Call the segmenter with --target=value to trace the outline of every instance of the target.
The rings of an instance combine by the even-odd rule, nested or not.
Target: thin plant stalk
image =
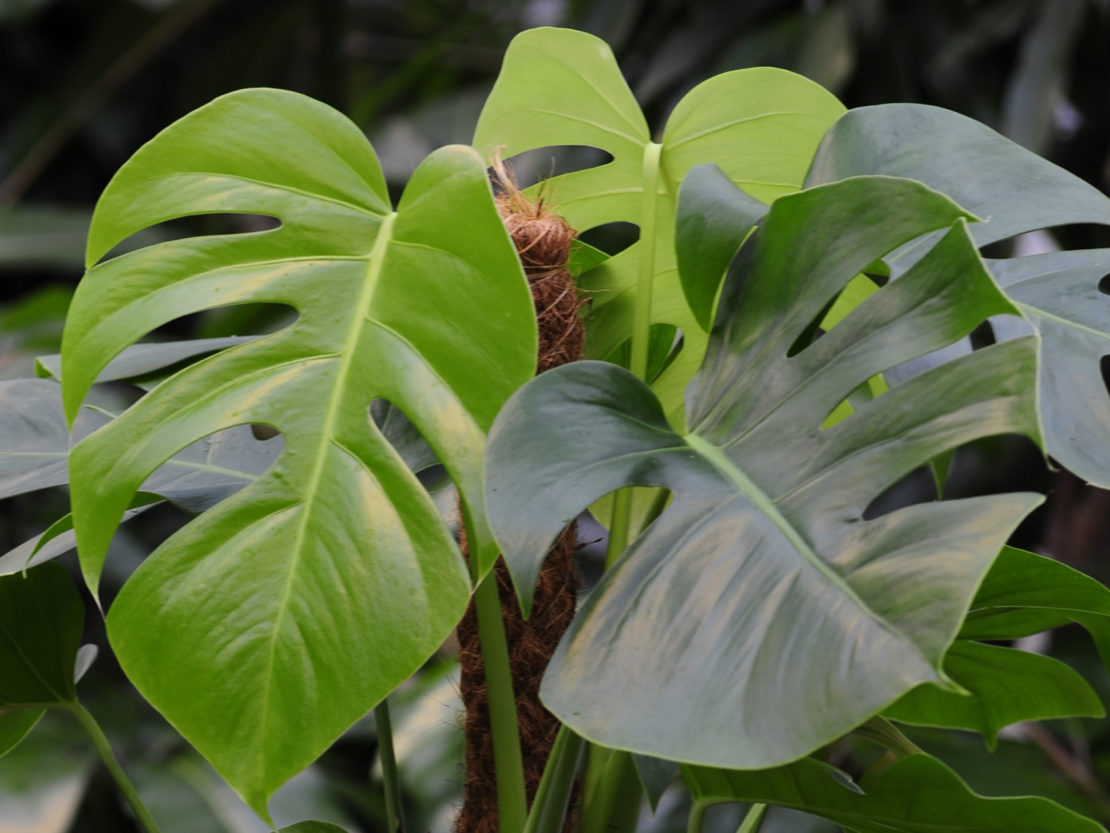
[[[562,831],[580,760],[585,743],[584,739],[564,724],[560,729],[547,762],[530,811],[523,833],[558,833]]]
[[[743,821],[737,831],[737,833],[758,833],[769,805],[756,803],[751,805]]]
[[[527,817],[527,802],[523,764],[512,675],[495,572],[491,570],[474,590],[474,600],[487,687],[498,802],[499,826],[502,831],[518,831],[524,828]]]
[[[385,797],[386,816],[389,833],[404,833],[405,827],[400,783],[394,750],[391,720],[388,699],[384,699],[374,708],[379,758],[381,763]]]
[[[75,716],[92,740],[97,752],[116,784],[118,789],[131,808],[144,833],[159,833],[159,828],[140,798],[134,786],[115,757],[108,739],[95,719],[81,703],[73,702],[63,707]]]

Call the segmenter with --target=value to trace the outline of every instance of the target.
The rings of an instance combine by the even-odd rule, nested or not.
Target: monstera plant
[[[82,577],[95,598],[113,534],[122,521],[165,499],[198,513],[138,567],[106,610],[110,648],[137,689],[265,820],[270,797],[372,708],[387,730],[386,698],[441,647],[474,599],[488,692],[498,800],[483,831],[633,830],[640,804],[679,773],[692,801],[690,831],[713,803],[750,803],[742,830],[757,831],[767,804],[801,809],[853,831],[1100,831],[1096,823],[1042,797],[983,798],[905,735],[902,725],[974,730],[988,742],[1016,721],[1104,714],[1097,694],[1062,662],[998,644],[1073,621],[1087,628],[1109,659],[1110,590],[1053,560],[1006,546],[1012,531],[1043,499],[1028,492],[940,500],[951,451],[986,436],[1021,434],[1087,481],[1110,487],[1110,400],[1098,363],[1110,349],[1109,252],[1085,250],[985,261],[978,248],[1044,226],[1110,222],[1110,199],[970,119],[930,107],[892,104],[850,111],[805,78],[772,68],[727,72],[692,89],[656,131],[648,125],[605,43],[578,31],[538,28],[514,39],[469,147],[443,147],[421,162],[395,204],[362,131],[331,108],[287,91],[248,89],[219,98],[163,130],[128,161],[103,192],[89,232],[88,268],[68,316],[61,357],[43,357],[40,379],[7,383],[0,423],[3,496],[69,482],[73,513],[0,562],[0,753],[16,745],[46,708],[72,711],[89,730],[145,831],[157,829],[76,692],[81,602],[64,570],[44,562],[76,545]],[[537,315],[521,257],[496,205],[486,166],[531,149],[565,145],[594,147],[611,158],[529,189],[579,231],[619,221],[637,225],[638,240],[611,256],[581,243],[574,250],[587,357],[536,376]],[[551,658],[539,693],[562,726],[537,789],[525,791],[502,606],[530,613],[545,555],[561,532],[589,507],[608,528],[608,564]],[[267,334],[193,343],[142,342],[154,330],[188,313],[250,302],[286,308],[287,324]],[[202,213],[267,215],[278,227],[245,233],[183,237],[112,257],[113,248],[149,226]],[[937,473],[938,499],[886,511],[876,499],[922,466]],[[461,544],[417,473],[441,465],[457,490]],[[864,773],[839,770],[828,755],[849,734],[875,742],[885,754]],[[87,404],[97,384],[139,379],[144,394],[118,415]],[[498,593],[494,565],[502,553],[516,594]],[[400,806],[391,791],[390,825],[401,827]],[[327,831],[330,825],[306,821],[288,830]]]

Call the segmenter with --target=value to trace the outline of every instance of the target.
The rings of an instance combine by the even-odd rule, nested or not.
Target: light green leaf
[[[587,145],[607,151],[614,159],[606,164],[561,176],[546,185],[546,200],[579,231],[619,220],[643,226],[648,220],[642,214],[645,183],[659,173],[654,212],[654,272],[651,321],[681,328],[684,336],[683,351],[653,384],[672,419],[681,420],[682,391],[704,354],[707,334],[688,307],[676,272],[673,234],[678,186],[690,167],[712,161],[757,199],[765,202],[799,187],[823,133],[844,108],[826,90],[800,76],[779,69],[759,68],[723,73],[695,87],[678,103],[663,129],[657,170],[645,168],[653,156],[650,130],[606,43],[588,33],[566,29],[538,28],[519,33],[507,48],[501,72],[479,119],[473,144],[487,157],[499,148],[504,156],[553,145]],[[604,359],[631,337],[640,245],[636,243],[579,279],[579,288],[591,301],[586,347],[590,357]]]
[[[839,119],[822,142],[806,182],[813,184],[866,174],[883,174],[916,179],[946,194],[985,220],[970,229],[979,246],[1032,230],[1075,223],[1110,225],[1110,199],[1088,183],[1019,146],[972,119],[938,108],[909,103],[855,109]],[[1107,249],[1059,253],[988,262],[1005,292],[1038,333],[1038,382],[1045,450],[1076,474],[1098,485],[1110,488],[1110,398],[1099,370],[1099,357],[1110,350],[1110,298],[1098,288],[1110,265]],[[897,272],[913,262],[937,239],[931,234],[911,243],[890,259]]]
[[[1068,666],[1050,657],[1009,648],[982,644],[958,639],[945,655],[944,668],[947,675],[971,694],[962,694],[926,684],[913,689],[884,711],[886,718],[908,724],[963,729],[980,732],[993,750],[999,729],[1023,721],[1079,716],[1102,717],[1105,711],[1097,695],[1082,677]]]
[[[208,511],[164,543],[126,583],[108,615],[109,636],[123,667],[138,688],[259,812],[278,786],[313,760],[352,723],[423,663],[457,623],[470,596],[467,568],[436,506],[369,415],[373,402],[386,399],[410,417],[459,486],[477,570],[490,567],[497,550],[485,525],[481,483],[484,433],[506,396],[534,372],[536,336],[531,297],[516,254],[497,213],[481,159],[470,148],[447,147],[429,156],[414,173],[395,212],[390,209],[377,161],[357,127],[326,106],[292,93],[250,89],[219,98],[161,132],[119,171],[99,202],[90,234],[90,262],[138,228],[172,217],[213,211],[276,215],[283,224],[270,232],[176,240],[91,267],[76,293],[63,344],[63,394],[70,416],[105,365],[146,332],[188,312],[234,303],[267,302],[290,305],[300,316],[286,329],[209,357],[174,375],[71,452],[73,510],[83,572],[94,587],[119,516],[147,476],[182,447],[219,430],[246,423],[271,425],[283,434],[284,448],[276,463],[252,484]]]
[[[954,772],[932,756],[914,753],[899,760],[877,778],[863,780],[858,786],[844,773],[828,765],[808,758],[784,767],[757,772],[746,772],[684,767],[684,774],[697,802],[708,804],[752,801],[790,807],[824,817],[856,833],[935,833],[942,830],[978,833],[1102,833],[1103,827],[1053,802],[1039,797],[1000,798],[982,796],[972,792]]]
[[[915,182],[882,177],[860,178],[780,198],[732,263],[705,362],[687,392],[688,435],[674,433],[656,396],[641,382],[613,365],[586,361],[547,372],[513,395],[492,430],[487,467],[490,518],[526,605],[545,548],[581,508],[602,494],[630,485],[667,487],[675,499],[596,587],[550,664],[541,692],[548,707],[580,734],[605,745],[670,759],[756,769],[794,760],[852,729],[920,682],[944,682],[941,663],[978,584],[1011,530],[1040,500],[1038,495],[1014,494],[914,506],[867,521],[863,511],[883,490],[942,451],[981,436],[1014,432],[1037,438],[1032,384],[1033,346],[1028,340],[1008,342],[954,361],[884,393],[838,425],[822,430],[823,418],[849,393],[878,372],[956,340],[993,314],[1012,309],[979,261],[955,204]],[[853,276],[874,260],[925,230],[955,223],[946,236],[910,273],[880,289],[831,331],[792,358],[787,349]]]

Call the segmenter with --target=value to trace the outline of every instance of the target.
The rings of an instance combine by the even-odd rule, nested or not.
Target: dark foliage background
[[[84,233],[93,204],[111,175],[140,144],[175,119],[219,94],[247,86],[279,86],[312,95],[347,113],[370,137],[393,184],[399,186],[424,155],[441,144],[467,141],[510,37],[525,27],[553,24],[588,30],[611,43],[634,90],[656,126],[685,91],[711,74],[746,66],[775,65],[798,71],[826,86],[849,106],[898,101],[931,103],[971,115],[1110,192],[1110,0],[938,0],[926,4],[886,0],[749,0],[745,2],[674,0],[60,0],[0,0],[0,379],[31,375],[33,356],[57,351],[65,308],[83,267]],[[103,650],[82,688],[87,705],[101,718],[165,831],[240,833],[265,830],[158,716],[132,693],[113,663],[92,605],[85,637]],[[1074,721],[1015,728],[991,757],[976,736],[922,732],[914,739],[944,757],[982,793],[1041,793],[1106,821],[1110,818],[1110,722]],[[83,738],[62,718],[44,721],[23,746],[0,761],[0,832],[133,830]],[[951,494],[982,493],[1017,482],[1050,492],[1049,502],[1019,532],[1016,544],[1055,556],[1102,579],[1110,579],[1110,498],[1066,473],[1048,469],[1032,447],[1003,438],[962,450],[948,482]],[[448,830],[461,782],[454,663],[447,652],[393,699],[412,830]],[[274,801],[277,819],[327,818],[366,832],[384,827],[379,784],[366,780],[374,758],[374,729],[364,721]],[[0,503],[0,553],[36,534],[67,510],[65,494],[46,493]],[[166,509],[133,524],[117,541],[106,596],[183,516]],[[1106,695],[1110,687],[1086,635],[1066,629],[1025,648],[1048,651],[1078,668]],[[190,317],[168,334],[219,335],[271,326],[265,310],[249,309]],[[675,789],[640,826],[645,831],[682,830],[683,798]],[[1110,229],[1078,226],[1053,232],[1070,247],[1110,246]],[[771,814],[764,831],[829,831],[829,825],[794,813]],[[1001,245],[994,255],[1052,247],[1053,235],[1039,234]],[[928,498],[928,478],[911,478],[891,500]],[[713,828],[735,829],[736,815],[726,808],[710,815]],[[835,751],[848,768],[855,750]]]

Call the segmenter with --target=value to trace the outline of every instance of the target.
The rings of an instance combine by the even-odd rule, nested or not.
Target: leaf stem
[[[374,709],[377,732],[379,758],[381,762],[385,795],[386,816],[389,833],[404,833],[405,829],[401,790],[394,749],[390,712],[388,698],[382,700]]]
[[[114,780],[120,792],[130,806],[140,826],[145,833],[160,833],[157,825],[140,798],[134,786],[121,767],[112,750],[108,739],[95,719],[80,702],[71,702],[63,707],[75,716],[92,740],[97,751],[106,768]]]
[[[768,808],[767,804],[756,803],[751,805],[740,826],[736,833],[758,833],[765,815]]]
[[[585,792],[585,812],[583,822],[583,833],[635,833],[641,806],[642,789],[632,756],[629,752],[591,745]]]
[[[631,344],[630,370],[640,379],[647,381],[648,361],[652,308],[653,282],[655,269],[656,213],[662,144],[648,142],[644,147],[642,160],[643,184],[640,224],[638,275]]]
[[[564,724],[560,728],[549,757],[530,812],[523,833],[558,833],[562,830],[567,809],[574,786],[575,778],[585,741]]]
[[[499,829],[509,832],[523,830],[527,816],[527,800],[512,676],[495,571],[491,569],[473,592],[487,689],[498,801]]]

